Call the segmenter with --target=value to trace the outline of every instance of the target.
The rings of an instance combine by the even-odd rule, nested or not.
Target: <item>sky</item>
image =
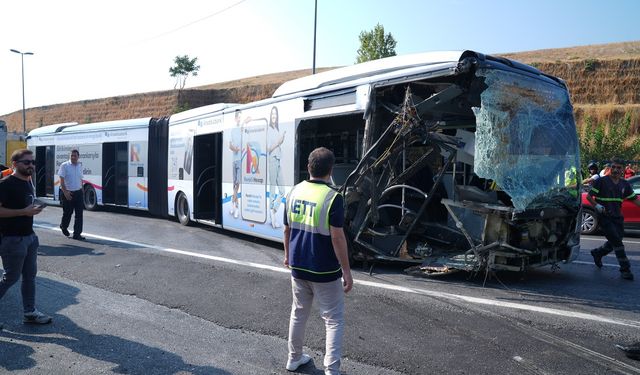
[[[24,84],[26,108],[121,95],[174,89],[175,79],[168,74],[176,55],[197,56],[200,67],[198,76],[186,79],[187,88],[270,73],[311,68],[313,59],[314,15],[314,0],[183,0],[177,1],[123,0],[96,1],[78,0],[8,0],[0,3],[0,116],[22,109],[21,57],[9,49],[35,53],[24,57]],[[317,0],[316,67],[348,66],[355,63],[359,42],[358,35],[380,23],[397,41],[396,51],[399,55],[439,50],[473,50],[489,54],[640,40],[640,0],[392,0]]]

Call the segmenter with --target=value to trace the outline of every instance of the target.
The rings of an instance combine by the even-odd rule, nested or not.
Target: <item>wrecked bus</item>
[[[420,262],[420,266],[409,268],[412,273],[439,274],[455,271],[503,270],[523,271],[527,268],[574,260],[579,252],[580,203],[578,194],[579,148],[572,107],[566,85],[559,79],[546,75],[531,67],[509,60],[468,51],[458,54],[457,61],[423,64],[421,68],[407,67],[407,74],[370,83],[361,141],[351,145],[348,154],[359,155],[341,186],[347,208],[346,230],[352,243],[352,257],[365,260],[396,260]],[[336,129],[336,138],[346,130]]]
[[[41,166],[50,165],[50,173],[38,173],[52,189],[37,189],[38,195],[55,196],[56,169],[70,147],[111,158],[94,167],[95,179],[86,182],[84,190],[90,205],[117,204],[175,218],[183,225],[195,222],[282,242],[282,218],[286,196],[296,183],[308,178],[306,165],[309,153],[320,145],[332,149],[336,157],[332,180],[344,196],[350,256],[353,260],[414,262],[418,273],[436,275],[454,270],[519,270],[576,259],[579,250],[578,139],[566,85],[560,80],[514,61],[469,51],[397,56],[332,70],[286,82],[277,89],[271,98],[247,104],[219,103],[178,113],[159,121],[146,119],[134,137],[129,120],[97,124],[46,127],[32,132],[28,140]],[[123,172],[112,178],[113,169]]]

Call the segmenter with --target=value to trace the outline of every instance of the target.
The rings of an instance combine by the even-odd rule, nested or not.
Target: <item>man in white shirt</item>
[[[63,208],[63,214],[60,226],[63,234],[68,237],[70,234],[68,230],[72,215],[75,211],[74,229],[73,238],[77,240],[86,240],[81,234],[83,226],[83,211],[84,207],[83,190],[83,181],[82,163],[78,162],[79,156],[79,150],[73,149],[70,154],[70,160],[61,164],[58,173],[60,180],[60,198]]]

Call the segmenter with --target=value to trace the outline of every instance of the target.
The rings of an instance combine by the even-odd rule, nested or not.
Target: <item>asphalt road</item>
[[[63,237],[57,228],[61,211],[58,207],[48,207],[36,220],[41,246],[39,252],[38,307],[54,316],[54,324],[42,327],[23,326],[21,322],[19,288],[15,287],[0,301],[0,319],[6,326],[0,334],[0,373],[57,374],[121,373],[136,374],[284,374],[289,311],[291,302],[289,274],[282,266],[283,251],[277,244],[202,226],[181,227],[177,222],[111,210],[85,213],[85,243]],[[523,276],[504,272],[489,277],[459,273],[435,279],[408,277],[399,266],[376,266],[371,277],[367,270],[356,269],[354,290],[347,295],[347,324],[342,371],[346,374],[640,374],[640,362],[628,359],[614,348],[614,343],[640,340],[640,279],[631,282],[620,279],[614,255],[606,257],[603,269],[596,269],[585,249],[578,262],[534,270]],[[301,373],[321,374],[325,330],[317,313],[310,318],[305,343],[315,363],[301,368]],[[640,236],[627,236],[626,245],[636,276],[640,277]],[[602,243],[602,237],[583,237],[582,248],[589,249]]]

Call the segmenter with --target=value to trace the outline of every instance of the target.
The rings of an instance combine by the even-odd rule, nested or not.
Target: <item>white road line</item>
[[[536,312],[547,314],[580,319],[631,327],[640,328],[640,321],[610,318],[609,317],[586,313],[530,305],[455,294],[401,286],[355,279],[353,283],[381,289],[390,290],[427,296],[455,301],[462,301],[474,304],[485,305]],[[162,252],[171,253],[206,259],[249,267],[268,270],[283,273],[290,273],[290,270],[286,268],[245,261],[182,250],[164,247],[87,233],[82,233],[87,237],[134,246],[157,250]],[[34,227],[55,231],[59,231],[59,228],[48,225],[34,224]]]
[[[605,242],[607,241],[606,238],[598,238],[581,236],[581,241],[587,240],[588,241],[592,241]],[[636,244],[640,244],[640,241],[627,240],[623,240],[623,243]]]
[[[594,264],[592,260],[591,262],[585,261],[574,261],[570,263],[573,264],[579,264],[590,265],[594,266]],[[613,267],[617,268],[620,266],[617,264],[603,263],[603,266],[608,267]]]

